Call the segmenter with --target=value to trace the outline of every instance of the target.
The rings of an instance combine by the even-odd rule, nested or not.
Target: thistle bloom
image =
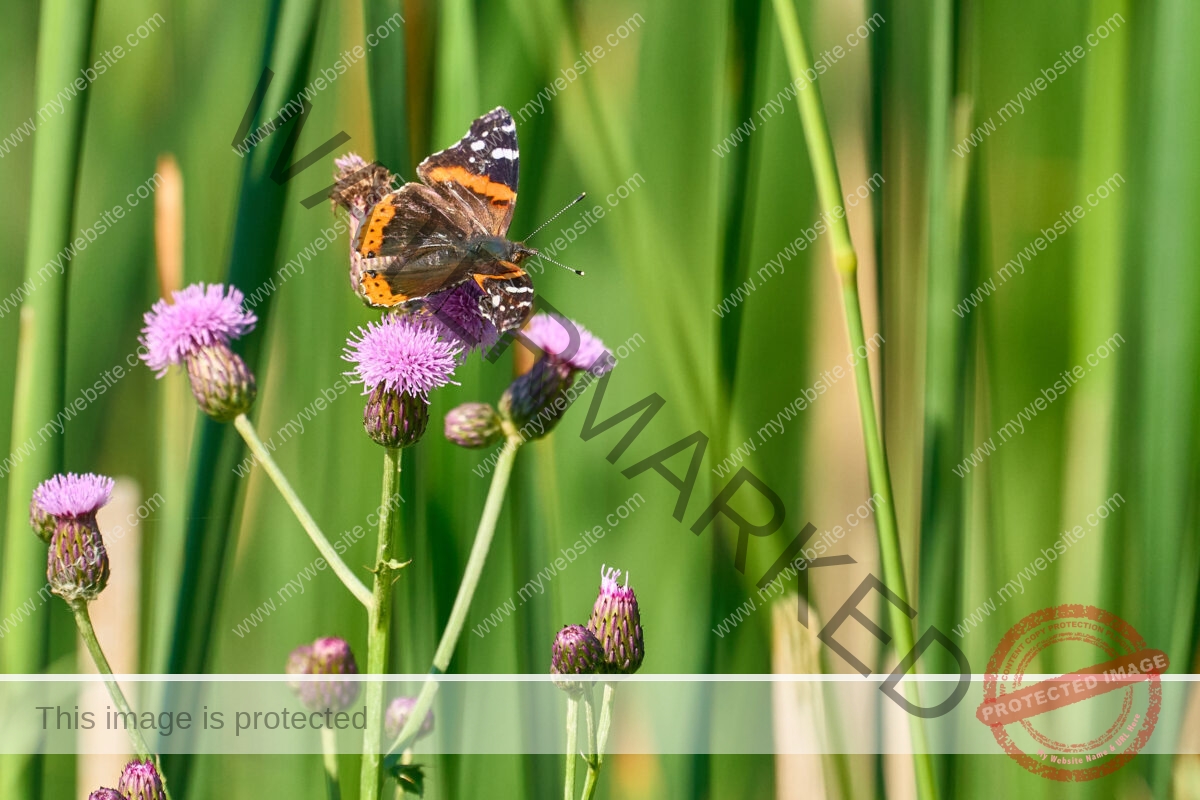
[[[559,316],[539,313],[530,320],[524,331],[526,337],[544,353],[528,372],[514,380],[502,397],[499,406],[500,413],[520,429],[524,439],[539,438],[553,429],[578,394],[572,388],[578,372],[587,371],[597,378],[611,370],[613,359],[601,341],[575,322]]]
[[[135,759],[126,765],[118,783],[118,794],[126,800],[165,800],[166,795],[162,781],[157,769],[152,761],[143,761]]]
[[[342,712],[354,703],[359,693],[359,685],[357,681],[339,679],[333,676],[358,675],[358,668],[349,646],[345,640],[334,637],[319,638],[310,645],[303,645],[293,650],[289,657],[285,672],[290,675],[324,676],[315,680],[292,681],[289,685],[308,709],[315,711],[329,709]]]
[[[97,513],[110,499],[114,484],[111,478],[97,475],[68,473],[53,476],[35,488],[31,502],[31,520],[38,535],[46,541],[45,531],[50,528],[47,579],[52,591],[69,602],[94,599],[106,586],[109,575],[109,561],[96,518]]]
[[[200,283],[172,293],[172,303],[160,299],[144,317],[145,323],[139,341],[144,349],[140,357],[161,378],[172,363],[186,365],[193,394],[204,412],[220,421],[230,421],[250,408],[256,395],[255,379],[243,359],[230,349],[229,343],[254,329],[256,316],[242,307],[243,295],[238,289],[217,284],[207,285]]]
[[[552,649],[551,674],[556,675],[591,675],[605,670],[606,662],[604,648],[592,631],[582,625],[568,625],[559,631],[555,638]],[[584,682],[559,679],[554,679],[555,685],[571,694],[582,693],[588,684]]]
[[[450,411],[445,417],[444,424],[445,435],[448,440],[461,447],[473,449],[487,447],[503,438],[501,419],[490,404],[475,402],[460,405]]]
[[[628,585],[628,572],[623,586],[617,583],[622,571],[616,569],[606,569],[602,567],[602,577],[600,589],[588,626],[589,630],[600,640],[609,669],[614,672],[632,674],[640,668],[644,657],[644,641],[637,600],[634,592]]]
[[[347,375],[363,385],[368,398],[364,413],[364,427],[369,436],[380,445],[391,448],[407,447],[419,441],[428,424],[428,392],[450,383],[461,351],[458,346],[440,338],[432,328],[410,317],[387,316],[379,323],[370,323],[348,339],[344,359],[356,365]]]
[[[92,792],[89,796],[88,800],[126,800],[117,790],[103,787]]]
[[[499,333],[493,322],[482,313],[480,304],[486,296],[477,283],[469,280],[452,288],[437,292],[414,304],[418,315],[428,319],[432,325],[446,341],[458,343],[462,348],[464,357],[469,351],[493,346],[499,340]]]
[[[416,703],[416,697],[397,697],[390,702],[385,714],[384,725],[387,735],[392,738],[398,737],[409,718]],[[429,735],[432,731],[434,726],[434,718],[433,711],[429,709],[417,733],[416,740]]]

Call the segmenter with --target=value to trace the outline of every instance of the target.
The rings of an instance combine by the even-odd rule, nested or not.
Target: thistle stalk
[[[509,423],[505,423],[507,438],[494,469],[492,480],[473,546],[447,624],[435,653],[432,666],[406,722],[389,749],[389,753],[409,747],[415,740],[422,721],[431,706],[438,687],[435,677],[447,669],[464,625],[466,616],[481,576],[494,535],[505,492],[517,451],[522,442],[520,434]]]
[[[320,553],[349,591],[370,611],[374,602],[372,593],[343,560],[323,533],[263,444],[252,424],[245,414],[239,414],[234,421],[234,425],[259,463],[275,485]],[[384,505],[389,508],[389,496],[385,494]]]
[[[566,720],[566,756],[564,790],[564,800],[574,800],[575,793],[577,750],[577,734],[579,699],[576,695],[568,696]]]
[[[830,135],[818,87],[803,77],[811,72],[812,64],[792,0],[773,0],[790,71],[797,84],[808,83],[796,96],[821,208],[831,227],[834,265],[841,282],[847,330],[852,350],[865,352],[865,338],[857,282],[857,258],[841,203],[842,191]],[[855,366],[856,385],[871,489],[882,498],[876,513],[876,524],[884,576],[888,587],[904,601],[909,602],[885,445],[880,433],[871,383],[869,361],[860,357]],[[934,800],[937,796],[933,767],[921,719],[910,715],[910,724],[918,796],[923,800]],[[911,653],[915,645],[911,621],[897,605],[889,603],[890,625],[899,656]],[[909,702],[919,705],[917,686],[914,682],[905,681]]]
[[[372,600],[368,607],[369,624],[368,637],[367,674],[376,676],[386,674],[389,650],[393,590],[396,572],[400,567],[395,558],[399,515],[393,507],[391,500],[399,490],[401,463],[401,449],[385,448],[385,464],[382,485],[382,497]],[[364,736],[360,795],[363,800],[376,800],[380,797],[382,760],[380,754],[384,710],[382,681],[375,679],[367,683],[365,697],[367,718]]]

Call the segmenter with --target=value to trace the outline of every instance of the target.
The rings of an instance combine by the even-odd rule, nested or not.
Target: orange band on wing
[[[451,182],[460,184],[481,195],[488,197],[491,202],[501,205],[511,203],[517,195],[511,188],[504,184],[490,179],[485,175],[477,175],[460,166],[444,166],[431,169],[426,176],[427,180],[434,182]]]
[[[368,219],[362,231],[358,250],[361,256],[368,257],[378,254],[383,242],[383,232],[387,225],[394,217],[396,213],[396,209],[391,197],[386,197],[374,206]]]
[[[360,291],[371,305],[376,306],[391,307],[407,301],[409,296],[394,293],[385,278],[377,275],[373,276],[364,274],[360,280]]]

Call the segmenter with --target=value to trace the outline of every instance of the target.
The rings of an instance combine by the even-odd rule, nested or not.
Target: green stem
[[[451,613],[435,654],[428,677],[404,726],[390,748],[391,752],[411,746],[439,688],[435,677],[447,669],[463,627],[467,613],[480,579],[494,535],[498,518],[516,454],[522,440],[518,433],[511,431],[494,468],[493,476],[475,539]]]
[[[396,534],[400,517],[391,500],[399,489],[401,462],[401,449],[386,448],[375,570],[373,598],[368,607],[369,617],[367,675],[385,675],[387,671],[395,576],[400,566],[396,561],[395,554],[399,538]],[[361,800],[378,800],[381,788],[381,735],[384,711],[383,702],[383,681],[371,679],[366,686],[367,721],[364,736],[360,796]]]
[[[245,414],[240,414],[234,421],[234,425],[245,441],[255,457],[271,479],[323,557],[346,587],[369,610],[373,602],[372,593],[343,560],[323,533],[261,441],[252,424]],[[390,496],[384,495],[384,509],[390,508]]]
[[[604,685],[600,715],[597,727],[593,763],[589,765],[589,770],[583,792],[583,800],[593,800],[598,783],[599,772],[603,762],[603,757],[611,727],[612,710],[615,694],[615,684],[607,681]]]
[[[322,728],[321,734],[327,794],[328,800],[341,800],[341,796],[338,769],[336,739],[335,732],[328,728]]]
[[[577,759],[577,733],[579,698],[569,695],[567,703],[566,726],[566,756],[564,790],[564,800],[574,800],[575,794],[576,765]]]
[[[842,204],[841,186],[829,130],[817,85],[809,84],[796,95],[822,211],[831,228],[834,265],[841,279],[847,329],[852,352],[867,352],[857,285],[857,259]],[[892,591],[907,603],[908,596],[891,483],[884,443],[880,434],[871,382],[869,360],[859,357],[855,366],[856,385],[871,487],[882,498],[876,513],[876,524],[885,582]],[[810,71],[812,64],[802,33],[793,0],[773,0],[790,69],[797,86]],[[918,795],[922,800],[933,800],[937,795],[932,759],[928,751],[924,728],[920,718],[909,715]],[[915,649],[911,621],[897,605],[889,603],[889,615],[897,653],[901,658]],[[909,702],[919,705],[917,685],[909,680],[905,685]]]
[[[127,718],[133,719],[137,718],[118,683],[113,677],[113,672],[100,644],[90,617],[86,600],[78,599],[68,603],[74,615],[78,630],[98,671],[103,675],[107,690],[118,711]],[[141,732],[136,726],[127,730],[131,743],[136,754],[142,761],[155,761],[157,767],[157,760],[151,752]],[[159,771],[168,800],[170,795],[166,788],[166,778]]]

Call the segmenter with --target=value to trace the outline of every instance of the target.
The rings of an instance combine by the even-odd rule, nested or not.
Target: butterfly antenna
[[[586,275],[583,271],[569,266],[555,260],[537,250],[530,249],[531,251],[536,258],[540,258],[550,262],[551,263],[574,273],[580,276]]]
[[[582,201],[586,196],[586,192],[584,192],[572,201],[524,238],[526,242],[564,213],[572,207]]]

